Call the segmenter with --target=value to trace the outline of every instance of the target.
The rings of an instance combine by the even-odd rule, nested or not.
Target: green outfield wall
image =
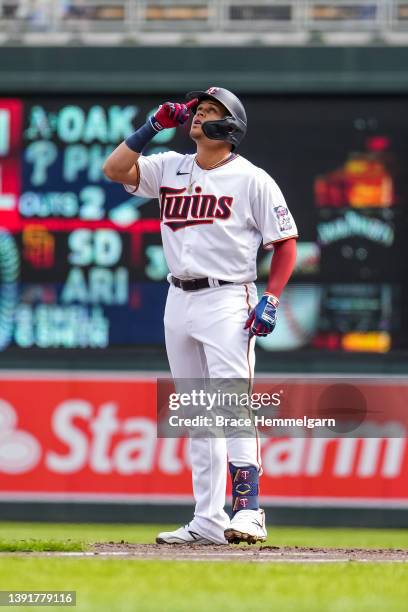
[[[404,93],[408,91],[408,47],[371,46],[367,47],[340,47],[316,45],[304,47],[204,47],[190,46],[168,47],[88,47],[80,46],[58,47],[44,47],[5,46],[0,51],[0,93],[5,94],[52,92],[122,93],[141,92],[150,93],[192,89],[215,83],[245,93]]]

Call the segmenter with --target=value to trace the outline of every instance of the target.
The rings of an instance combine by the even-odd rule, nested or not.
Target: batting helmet
[[[200,102],[205,99],[212,99],[220,103],[227,109],[228,113],[223,119],[214,121],[208,121],[202,124],[202,129],[205,135],[211,139],[226,141],[233,145],[233,149],[237,148],[245,136],[247,127],[247,119],[245,110],[243,105],[236,95],[226,89],[218,87],[211,87],[205,91],[195,91],[189,92],[186,96],[187,101],[198,97],[197,105],[191,108],[195,113]]]

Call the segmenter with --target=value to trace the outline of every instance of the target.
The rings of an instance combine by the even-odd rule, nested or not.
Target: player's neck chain
[[[193,187],[196,182],[198,178],[192,180],[193,176],[193,172],[195,163],[198,165],[201,170],[210,170],[222,165],[226,163],[236,157],[236,154],[230,152],[228,156],[223,158],[216,163],[204,169],[199,163],[197,159],[197,155],[193,158],[191,167],[189,175],[189,181],[187,191],[190,195],[192,193]]]

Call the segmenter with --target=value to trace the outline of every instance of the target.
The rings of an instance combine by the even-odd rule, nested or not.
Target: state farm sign
[[[0,499],[86,499],[148,501],[191,502],[191,477],[188,439],[156,439],[156,380],[152,378],[104,373],[69,373],[0,373]],[[405,438],[353,438],[332,439],[310,438],[265,438],[261,439],[263,460],[262,495],[264,503],[285,504],[308,504],[323,503],[334,505],[408,506],[408,450]],[[398,392],[408,394],[408,386],[402,385]],[[377,386],[376,393],[386,393],[386,387]]]

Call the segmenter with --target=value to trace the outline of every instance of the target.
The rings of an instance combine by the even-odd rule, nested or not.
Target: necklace
[[[192,161],[191,167],[189,175],[189,180],[187,190],[188,194],[192,194],[193,187],[196,182],[198,178],[198,176],[196,179],[192,180],[194,165],[197,159],[197,155],[196,154]],[[202,170],[209,170],[213,169],[229,160],[234,154],[230,153],[227,157],[220,160],[216,163],[212,165],[207,168],[202,168]]]

